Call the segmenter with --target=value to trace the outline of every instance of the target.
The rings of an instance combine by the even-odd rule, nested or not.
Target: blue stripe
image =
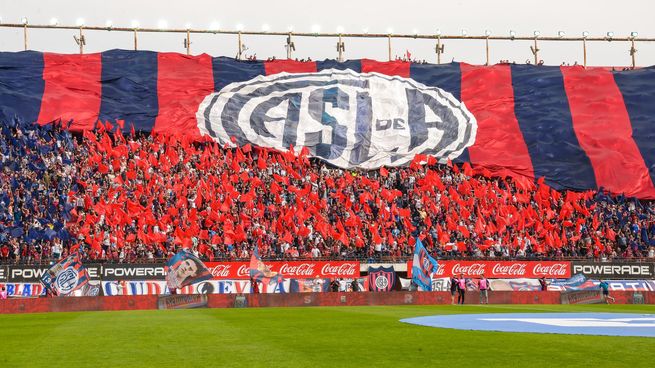
[[[637,70],[614,73],[614,79],[623,96],[624,102],[631,122],[632,130],[632,136],[649,171],[651,179],[655,182],[655,91],[655,66]]]
[[[37,121],[39,115],[45,84],[43,77],[44,62],[42,53],[33,51],[25,51],[17,53],[9,52],[4,52],[0,53],[0,122],[8,122],[16,118],[21,121],[30,123]]]
[[[593,168],[588,157],[580,145],[574,131],[570,109],[564,86],[563,78],[559,67],[520,65],[511,65],[512,83],[514,90],[515,113],[532,161],[535,177],[545,177],[547,184],[557,189],[593,189],[597,188]]]
[[[126,131],[133,123],[136,130],[145,131],[152,131],[158,111],[157,77],[158,61],[156,52],[144,51],[111,50],[102,53],[102,74],[101,78],[102,88],[102,97],[99,117],[100,121],[114,121],[120,119],[125,120],[125,127]]]
[[[228,84],[235,82],[247,81],[259,75],[265,75],[264,61],[238,61],[231,58],[223,57],[216,57],[212,59],[214,83],[214,90],[219,91]]]
[[[334,69],[343,70],[350,69],[356,72],[361,73],[361,60],[350,60],[342,62],[339,62],[335,60],[329,60],[327,59],[323,61],[317,61],[316,63],[317,67],[317,71],[321,71],[327,69]]]
[[[453,63],[437,65],[431,64],[416,64],[412,63],[410,67],[410,77],[416,81],[431,87],[437,87],[442,89],[447,92],[451,93],[458,101],[461,101],[461,71],[459,63]],[[466,148],[461,155],[453,161],[458,163],[470,162],[468,147]]]

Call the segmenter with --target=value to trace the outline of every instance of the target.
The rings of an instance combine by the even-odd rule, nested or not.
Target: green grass
[[[489,367],[562,367],[628,367],[651,366],[655,360],[655,339],[651,338],[484,332],[431,328],[400,323],[398,319],[426,315],[460,313],[549,312],[587,311],[655,313],[655,306],[635,305],[599,305],[575,306],[553,305],[527,306],[485,306],[308,307],[296,308],[208,309],[165,311],[86,312],[13,315],[0,315],[0,367],[193,367],[416,367]]]

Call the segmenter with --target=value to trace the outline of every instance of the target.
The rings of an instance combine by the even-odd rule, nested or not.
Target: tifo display
[[[655,254],[655,214],[652,164],[655,160],[655,142],[646,126],[652,115],[647,96],[655,94],[653,68],[616,72],[600,68],[499,65],[479,67],[463,64],[434,65],[360,60],[344,62],[246,61],[165,53],[114,50],[92,55],[63,55],[32,52],[0,53],[0,259],[0,282],[6,282],[10,297],[38,295],[130,295],[179,293],[271,293],[335,291],[448,290],[452,284],[483,290],[652,290]]]

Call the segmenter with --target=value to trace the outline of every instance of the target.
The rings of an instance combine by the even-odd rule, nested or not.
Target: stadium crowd
[[[63,257],[76,250],[89,259],[132,263],[170,257],[181,247],[189,248],[205,260],[247,259],[256,245],[262,258],[314,258],[405,259],[412,254],[416,235],[421,238],[428,250],[436,257],[514,258],[561,257],[616,258],[655,257],[655,206],[653,201],[641,201],[599,192],[554,191],[543,182],[492,177],[488,171],[468,165],[440,164],[433,158],[419,155],[409,166],[368,171],[346,171],[307,157],[306,149],[297,155],[252,147],[227,149],[214,142],[192,142],[182,136],[130,134],[125,138],[120,128],[109,123],[76,136],[56,125],[42,126],[12,122],[1,124],[0,149],[0,256],[3,262],[35,262]]]

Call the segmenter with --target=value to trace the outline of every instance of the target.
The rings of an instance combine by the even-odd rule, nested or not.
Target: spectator
[[[478,283],[478,287],[480,292],[480,304],[488,304],[489,302],[488,292],[489,286],[489,280],[484,277],[484,273],[482,273],[481,277]]]
[[[609,304],[609,300],[610,300],[615,303],[615,298],[611,297],[609,294],[609,284],[604,280],[600,280],[599,287],[601,289],[602,293],[602,299],[605,303]]]
[[[455,298],[458,293],[458,280],[455,275],[453,275],[450,280],[450,286],[451,300],[451,304],[454,305],[455,303]]]
[[[228,150],[212,142],[193,142],[175,135],[123,135],[110,125],[76,136],[54,125],[41,126],[11,122],[0,125],[0,257],[5,262],[43,262],[64,257],[73,252],[80,252],[84,260],[108,260],[118,262],[152,261],[168,257],[185,247],[205,261],[247,259],[256,246],[264,259],[343,258],[404,260],[411,256],[416,235],[434,257],[517,258],[553,258],[576,257],[600,259],[652,257],[655,240],[655,208],[652,203],[601,192],[560,192],[548,187],[541,178],[536,184],[522,179],[492,177],[487,169],[449,164],[442,165],[428,157],[428,164],[361,172],[333,168],[320,161],[308,158],[305,150],[296,155],[248,146]]]
[[[459,278],[457,279],[458,293],[458,304],[462,304],[463,305],[465,301],[466,284],[466,280],[463,275],[464,274],[460,274]]]

